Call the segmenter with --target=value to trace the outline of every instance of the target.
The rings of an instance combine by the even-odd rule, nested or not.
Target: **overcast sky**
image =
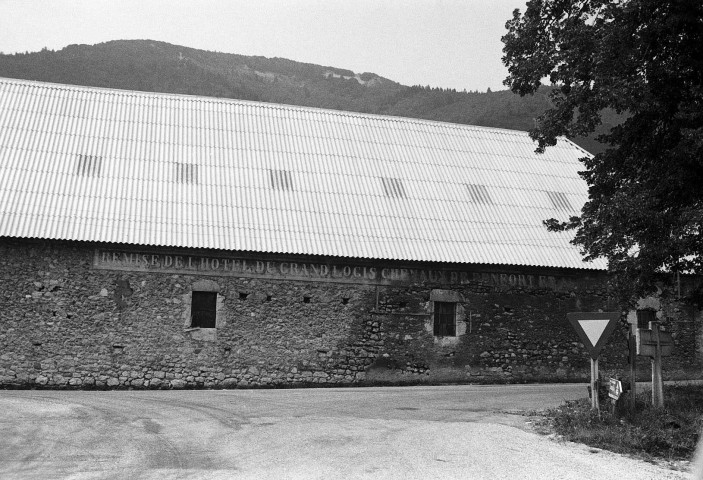
[[[349,69],[359,73],[372,72],[407,85],[418,84],[469,90],[504,89],[502,82],[507,72],[501,64],[503,27],[515,8],[525,9],[525,0],[321,0],[171,1],[33,0],[0,0],[0,52],[9,53],[39,50],[44,47],[55,50],[70,44],[90,44],[119,39],[152,39],[202,49],[241,54],[283,58]]]

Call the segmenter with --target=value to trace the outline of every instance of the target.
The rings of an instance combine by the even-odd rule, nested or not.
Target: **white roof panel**
[[[577,213],[587,198],[586,184],[577,176],[586,152],[564,138],[540,156],[525,132],[420,120],[226,99],[93,88],[0,78],[0,236],[76,240],[199,248],[420,261],[604,269],[605,262],[583,263],[577,248],[570,244],[571,234],[546,232],[542,220]],[[577,212],[560,211],[551,203],[548,191],[563,195]],[[467,185],[485,187],[490,203],[474,200]]]

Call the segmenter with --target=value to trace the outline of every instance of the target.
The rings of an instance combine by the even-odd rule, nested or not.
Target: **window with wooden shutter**
[[[434,336],[456,336],[456,303],[452,302],[448,302],[434,301]]]
[[[216,322],[217,292],[192,291],[191,310],[191,327],[210,328],[216,328]]]

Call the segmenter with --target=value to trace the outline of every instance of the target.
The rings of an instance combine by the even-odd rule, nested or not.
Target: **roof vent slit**
[[[89,155],[78,154],[78,160],[76,164],[76,174],[82,176],[87,176],[98,177],[101,175],[102,165],[102,157]]]
[[[568,199],[565,193],[561,192],[557,192],[547,191],[548,197],[552,204],[555,209],[566,212],[574,212],[574,209]]]
[[[394,197],[400,197],[400,189],[399,189],[397,181],[394,179],[392,179],[391,182],[391,187],[392,193]]]
[[[385,196],[391,196],[388,190],[387,181],[387,179],[383,178],[382,179],[382,184],[384,191]]]
[[[292,175],[290,171],[284,170],[278,170],[271,169],[269,172],[271,187],[276,190],[285,190],[289,191],[293,190]]]
[[[486,185],[470,184],[465,184],[470,197],[471,202],[475,203],[488,204],[492,204],[493,200],[489,194]]]
[[[385,196],[389,197],[398,198],[406,198],[406,193],[402,184],[402,180],[395,178],[390,178],[382,177],[381,180],[384,191]]]
[[[180,162],[175,162],[175,179],[176,183],[198,184],[198,170],[197,165]]]
[[[402,182],[398,179],[395,180],[396,187],[398,191],[398,196],[401,197],[405,198],[406,196]]]

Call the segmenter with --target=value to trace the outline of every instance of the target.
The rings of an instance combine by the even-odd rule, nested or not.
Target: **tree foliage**
[[[549,220],[544,223],[552,230],[576,229],[574,243],[582,248],[585,259],[607,258],[621,297],[629,300],[653,291],[658,283],[671,281],[676,272],[702,274],[703,268],[703,2],[690,0],[531,0],[524,14],[516,10],[506,25],[503,61],[510,72],[504,83],[514,92],[524,95],[536,92],[545,76],[555,87],[551,94],[552,107],[541,116],[531,134],[538,144],[538,151],[555,144],[558,136],[587,135],[599,126],[603,112],[611,109],[622,115],[623,121],[598,139],[608,146],[602,153],[582,159],[585,168],[581,175],[589,185],[589,198],[580,215],[565,221]]]

